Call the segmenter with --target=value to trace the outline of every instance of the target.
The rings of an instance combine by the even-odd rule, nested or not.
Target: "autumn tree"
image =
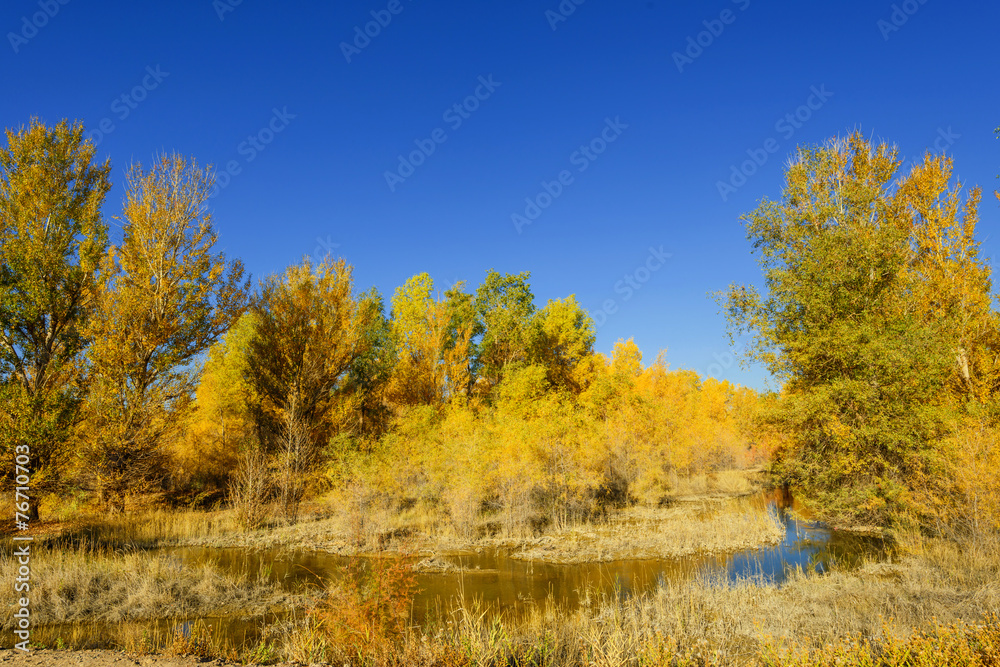
[[[239,261],[227,263],[222,253],[213,252],[217,238],[205,206],[213,187],[212,176],[187,159],[174,155],[159,157],[148,171],[137,165],[130,170],[123,214],[122,243],[108,252],[102,263],[96,311],[87,332],[93,341],[88,354],[93,380],[90,394],[87,463],[103,499],[121,510],[126,496],[144,488],[159,471],[164,437],[176,427],[190,403],[196,380],[190,364],[222,336],[245,309],[249,286]]]
[[[399,356],[392,380],[392,400],[399,405],[425,405],[438,404],[444,399],[446,388],[446,371],[443,360],[447,334],[448,320],[444,307],[435,299],[433,280],[426,272],[412,277],[402,286],[397,288],[392,300],[392,321],[393,335]]]
[[[535,314],[537,333],[533,340],[532,357],[545,367],[550,384],[554,387],[578,394],[584,389],[585,380],[579,367],[592,353],[596,338],[594,322],[578,303],[572,294],[566,299],[550,300],[546,306]]]
[[[532,317],[535,312],[534,298],[528,283],[530,273],[502,274],[491,269],[475,293],[475,306],[482,329],[482,336],[479,345],[479,368],[482,375],[493,387],[502,381],[505,370],[511,363],[526,362],[533,343],[534,330],[532,324]]]
[[[444,307],[447,320],[444,361],[446,369],[448,394],[454,400],[465,400],[473,395],[473,388],[478,376],[480,366],[477,340],[481,337],[483,328],[476,315],[476,309],[473,295],[465,292],[465,281],[459,281],[447,290],[444,295]]]
[[[363,326],[359,353],[351,363],[344,386],[344,394],[348,397],[341,409],[343,415],[340,421],[345,433],[356,435],[364,446],[370,448],[373,443],[388,427],[390,415],[387,399],[391,379],[398,362],[398,348],[393,333],[392,320],[386,316],[382,295],[373,289],[361,297],[359,303],[359,320]]]
[[[240,452],[252,445],[253,430],[248,407],[254,400],[245,380],[247,348],[255,330],[252,313],[246,312],[236,321],[221,339],[211,346],[207,352],[195,394],[194,404],[185,419],[182,435],[173,440],[171,474],[176,487],[211,496],[226,489],[233,473],[236,469]]]
[[[454,286],[443,296],[435,295],[433,280],[424,272],[411,278],[397,290],[392,299],[392,327],[398,358],[391,383],[393,400],[400,405],[436,405],[451,397],[467,394],[472,383],[473,361],[473,337],[478,329],[470,296],[462,290],[462,282]]]
[[[289,268],[284,274],[266,279],[252,307],[257,331],[249,344],[246,370],[248,383],[256,397],[252,412],[257,433],[267,452],[278,458],[281,509],[288,520],[295,519],[310,476],[318,472],[316,468],[332,432],[331,415],[342,396],[343,386],[353,365],[364,352],[371,309],[361,308],[352,291],[352,270],[344,261],[325,260],[315,267],[307,258],[303,263]]]
[[[961,185],[951,183],[950,160],[932,156],[894,181],[901,162],[894,147],[871,144],[858,134],[818,148],[803,149],[788,171],[781,201],[765,200],[743,219],[764,273],[765,292],[746,286],[732,286],[725,301],[733,335],[747,330],[756,335],[748,357],[764,364],[786,387],[773,418],[794,441],[779,466],[786,478],[818,496],[828,513],[866,522],[889,523],[903,515],[924,513],[938,489],[946,466],[940,444],[960,392],[976,393],[993,371],[972,370],[989,364],[976,353],[982,338],[988,336],[988,273],[977,255],[975,232],[978,191],[962,198]]]
[[[84,139],[84,127],[64,121],[51,128],[34,119],[29,127],[7,132],[8,146],[0,151],[0,407],[0,451],[3,455],[3,479],[12,480],[14,453],[29,453],[32,476],[31,517],[37,519],[39,493],[55,488],[69,459],[67,447],[72,428],[78,420],[81,395],[81,354],[86,345],[84,330],[90,310],[96,269],[106,245],[106,230],[100,210],[109,186],[110,163],[97,164],[93,144]]]

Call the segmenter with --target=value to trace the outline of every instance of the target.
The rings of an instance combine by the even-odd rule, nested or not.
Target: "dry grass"
[[[609,595],[580,610],[560,609],[554,604],[528,610],[522,617],[491,617],[473,604],[460,604],[429,641],[462,649],[468,664],[527,664],[544,654],[536,664],[566,665],[755,664],[881,664],[864,661],[909,644],[925,658],[934,654],[927,648],[948,645],[955,655],[978,655],[979,643],[1000,639],[995,616],[987,629],[962,625],[987,620],[1000,606],[1000,546],[973,551],[940,541],[914,541],[898,564],[870,563],[856,571],[835,571],[823,576],[799,574],[780,587],[746,579],[731,586],[726,582],[701,580],[663,586],[654,594],[629,598]],[[834,663],[837,650],[852,654],[855,662]],[[944,659],[901,664],[952,665]],[[911,640],[912,633],[926,629],[933,637]],[[997,656],[995,643],[984,655]]]
[[[750,469],[742,470],[736,469],[716,472],[695,474],[688,476],[678,476],[673,484],[671,499],[676,500],[698,500],[708,498],[726,498],[746,496],[761,490],[764,485],[764,478],[760,469]]]
[[[183,542],[208,546],[259,549],[316,549],[338,554],[415,552],[425,554],[472,550],[485,547],[502,547],[519,553],[519,558],[566,563],[684,556],[699,553],[718,553],[777,544],[785,533],[775,516],[737,500],[761,489],[760,472],[736,470],[682,478],[668,507],[633,507],[613,512],[602,519],[534,530],[525,525],[509,531],[496,518],[481,514],[474,523],[465,504],[461,529],[455,527],[454,506],[441,507],[419,501],[402,509],[372,490],[356,489],[326,499],[327,513],[316,511],[299,523],[252,531],[221,531],[202,537],[190,537]]]
[[[369,644],[357,652],[342,639],[332,644],[318,625],[302,625],[285,645],[284,658],[309,661],[334,657],[338,662],[385,667],[400,665],[535,665],[557,667],[649,667],[657,665],[768,665],[794,667],[837,665],[875,666],[1000,665],[1000,620],[994,614],[1000,606],[1000,542],[974,552],[940,541],[911,542],[909,551],[897,564],[869,563],[857,571],[837,571],[821,576],[799,573],[781,587],[747,579],[736,583],[703,579],[664,586],[653,594],[633,597],[607,594],[576,610],[562,607],[554,602],[516,612],[497,613],[476,600],[456,600],[448,610],[422,628],[388,640],[376,650]]]
[[[148,548],[176,545],[193,541],[210,540],[239,531],[234,512],[227,510],[205,512],[157,509],[121,515],[92,514],[80,516],[70,521],[53,521],[36,523],[29,534],[54,546],[72,550],[83,544],[93,548]],[[11,525],[6,533],[11,535],[14,531]]]
[[[98,554],[90,564],[86,553],[48,554],[38,559],[37,581],[48,590],[34,599],[36,618],[52,621],[85,618],[119,624],[117,645],[132,650],[219,656],[251,661],[335,659],[355,665],[520,665],[638,667],[658,665],[770,665],[794,667],[809,665],[996,665],[999,631],[993,612],[1000,607],[1000,539],[982,540],[973,546],[907,536],[897,562],[869,562],[854,570],[834,569],[825,575],[797,573],[779,587],[751,579],[735,582],[705,579],[666,584],[652,594],[632,597],[624,595],[584,596],[584,606],[571,610],[552,601],[517,612],[497,612],[474,600],[457,600],[428,625],[380,635],[381,641],[352,641],[377,616],[381,598],[398,601],[392,590],[359,586],[319,598],[313,608],[325,613],[276,626],[276,634],[242,649],[198,626],[185,635],[128,622],[129,618],[211,613],[228,604],[243,611],[268,596],[255,597],[255,581],[227,581],[209,568],[183,572],[173,563],[143,554]],[[620,528],[619,538],[637,539],[653,516],[637,511]],[[730,516],[715,509],[688,523],[707,522]],[[0,576],[10,576],[10,561],[3,561]]]
[[[31,598],[32,622],[37,625],[83,622],[115,623],[128,620],[198,616],[231,612],[256,613],[295,602],[293,598],[261,573],[224,573],[207,563],[193,566],[172,555],[139,551],[115,551],[83,545],[69,551],[38,543],[31,548]],[[0,578],[14,582],[19,562],[7,552],[0,559]],[[0,628],[12,628],[14,607],[8,606],[0,610]]]
[[[340,515],[263,530],[222,534],[212,537],[188,539],[187,543],[223,547],[262,549],[317,549],[339,554],[394,552],[438,553],[489,547],[501,547],[515,551],[518,558],[561,563],[599,562],[613,560],[674,557],[702,553],[730,552],[780,543],[785,532],[777,517],[765,510],[730,499],[683,503],[670,508],[633,508],[624,510],[605,521],[574,524],[566,528],[548,531],[539,536],[528,533],[464,538],[451,532],[437,532],[429,519],[420,520],[412,509],[402,514],[373,511],[361,527],[348,516]]]
[[[538,545],[525,545],[514,557],[531,560],[566,563],[599,562],[617,560],[670,558],[698,554],[730,552],[780,543],[786,533],[784,527],[774,514],[763,509],[751,508],[732,500],[695,507],[691,505],[666,509],[633,508],[608,522],[578,526],[548,535],[536,541]]]

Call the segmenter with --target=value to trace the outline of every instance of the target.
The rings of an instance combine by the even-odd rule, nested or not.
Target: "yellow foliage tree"
[[[110,250],[103,261],[96,310],[87,332],[93,342],[88,352],[92,376],[86,453],[88,468],[103,499],[116,509],[123,509],[126,496],[161,481],[164,438],[172,433],[189,406],[196,378],[187,368],[199,354],[216,342],[242,313],[248,297],[248,282],[238,261],[227,264],[222,253],[212,253],[217,238],[205,207],[213,187],[212,177],[193,162],[177,155],[160,157],[148,172],[136,165],[130,172],[124,211],[123,242]]]
[[[278,459],[281,510],[287,520],[294,520],[310,480],[321,477],[320,462],[335,426],[331,420],[353,364],[367,352],[370,309],[361,307],[353,292],[352,269],[343,261],[326,260],[314,267],[307,258],[302,264],[290,267],[284,274],[264,280],[259,297],[252,306],[255,332],[248,345],[246,376],[254,398],[251,410],[257,435],[267,451]]]

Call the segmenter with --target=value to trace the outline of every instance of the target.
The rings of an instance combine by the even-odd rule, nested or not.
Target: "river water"
[[[732,581],[747,578],[780,585],[796,569],[821,574],[835,564],[849,568],[864,559],[883,559],[886,555],[885,544],[879,539],[829,529],[819,524],[793,518],[800,513],[789,498],[777,492],[744,499],[748,506],[774,512],[786,529],[783,541],[776,546],[721,555],[702,555],[660,560],[631,560],[578,564],[552,564],[515,559],[503,548],[442,555],[436,559],[451,562],[459,570],[440,573],[422,572],[417,575],[418,592],[413,602],[412,617],[419,624],[457,599],[478,600],[493,612],[554,603],[573,608],[604,596],[627,596],[655,590],[659,586],[700,578],[715,581]],[[266,575],[288,590],[298,592],[342,576],[349,559],[324,552],[275,550],[255,552],[205,547],[169,548],[169,552],[186,563],[212,562],[223,571]],[[194,623],[212,624],[214,634],[222,633],[232,645],[258,641],[262,626],[275,619],[230,617],[157,621],[154,625],[161,633],[176,628],[185,633]],[[66,627],[35,628],[33,639],[51,646]],[[92,625],[88,645],[101,646],[114,635],[111,630]],[[79,625],[72,634],[81,637]]]

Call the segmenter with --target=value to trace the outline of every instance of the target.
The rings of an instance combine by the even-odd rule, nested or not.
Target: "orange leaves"
[[[331,660],[334,656],[341,659],[370,659],[377,654],[386,654],[398,648],[398,644],[404,637],[414,596],[418,589],[411,564],[401,557],[389,563],[377,558],[352,557],[341,580],[328,585],[325,596],[317,600],[308,613],[309,620],[317,625],[328,647],[335,654],[322,656]]]

